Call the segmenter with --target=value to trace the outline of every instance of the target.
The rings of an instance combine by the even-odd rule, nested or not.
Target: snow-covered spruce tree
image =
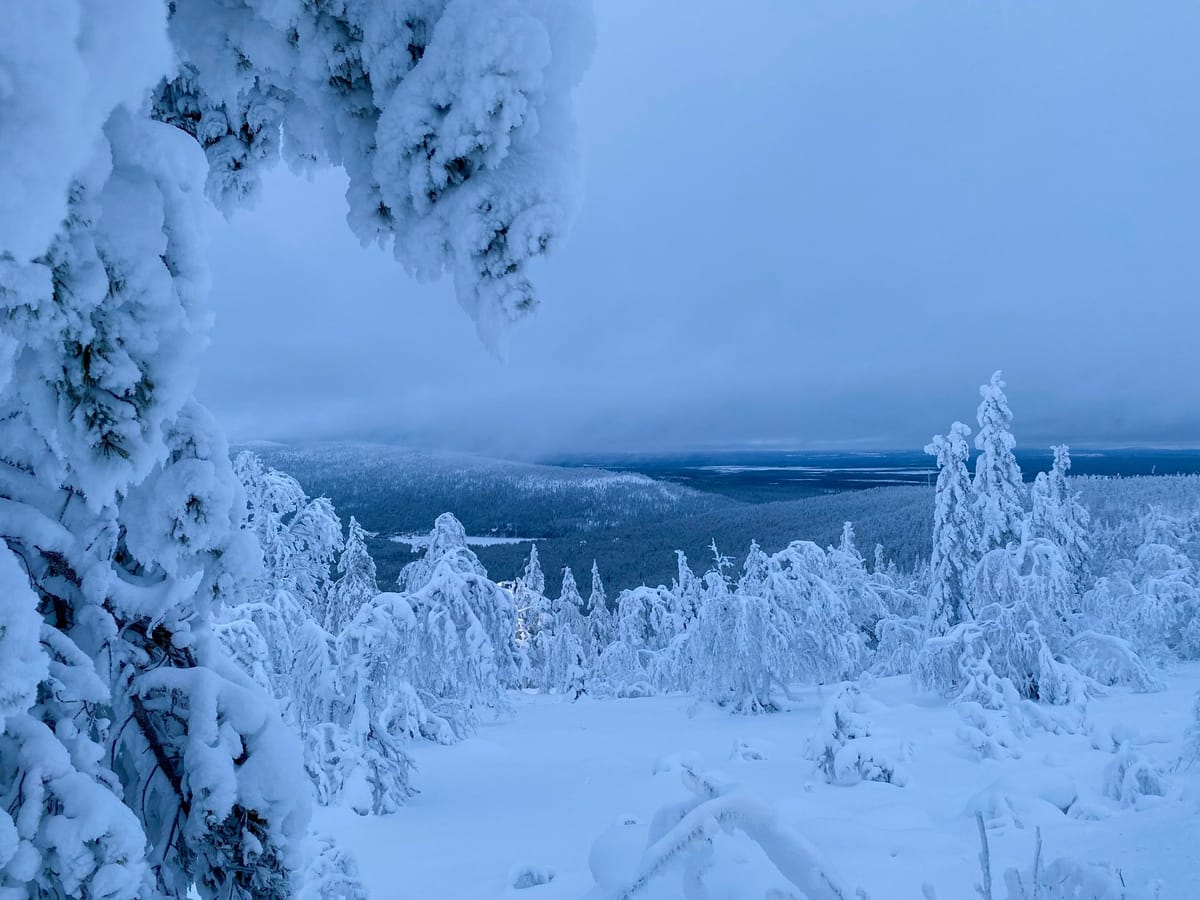
[[[1092,683],[1065,657],[1079,628],[1073,607],[1076,597],[1073,580],[1063,552],[1049,541],[1028,539],[1019,544],[993,550],[983,557],[971,582],[975,619],[955,626],[943,636],[930,637],[919,654],[913,674],[914,683],[920,689],[958,698],[977,680],[972,674],[978,667],[974,661],[983,657],[996,677],[1011,684],[1020,698],[1058,705],[1070,704],[1081,711]],[[986,645],[986,652],[976,646],[980,640]]]
[[[532,649],[530,654],[532,682],[542,691],[560,693],[570,689],[582,692],[581,668],[586,662],[584,643],[586,625],[582,612],[583,601],[570,568],[564,565],[561,589],[558,597],[550,602],[548,610],[539,616],[538,631],[532,638]]]
[[[333,638],[322,625],[331,583],[330,564],[342,540],[339,521],[328,499],[310,500],[294,477],[273,469],[264,469],[255,455],[243,451],[233,463],[247,498],[247,527],[257,538],[265,559],[259,575],[238,600],[219,611],[213,629],[232,657],[269,689],[280,702],[286,719],[299,734],[306,735],[328,719],[336,666]]]
[[[971,429],[961,422],[954,422],[946,436],[936,435],[925,449],[926,453],[936,456],[939,473],[936,486],[930,570],[930,592],[927,610],[928,631],[933,634],[943,634],[959,622],[970,619],[972,615],[968,601],[971,576],[978,558],[979,540],[978,521],[974,510],[967,467],[969,452],[967,441]]]
[[[504,688],[517,685],[519,670],[516,644],[516,610],[510,595],[489,579],[485,569],[466,543],[465,529],[452,514],[444,513],[436,520],[424,558],[406,566],[399,579],[416,616],[419,642],[414,677],[416,686],[441,702],[430,704],[432,710],[455,722],[456,731],[466,731],[479,707],[501,707]]]
[[[16,892],[55,896],[184,896],[193,882],[204,896],[286,896],[293,887],[292,871],[306,822],[306,798],[293,790],[299,756],[264,693],[227,661],[207,630],[213,608],[238,597],[254,574],[259,552],[240,525],[244,500],[228,461],[228,449],[209,417],[189,400],[206,320],[202,302],[206,282],[196,234],[202,159],[187,137],[115,105],[136,101],[147,74],[132,61],[91,90],[77,83],[94,63],[93,30],[76,46],[74,29],[98,27],[100,13],[75,10],[71,17],[35,14],[19,20],[14,40],[60,54],[64,93],[45,116],[31,108],[22,167],[0,169],[0,194],[9,196],[11,177],[39,164],[38,137],[83,142],[87,152],[39,198],[35,221],[48,205],[64,223],[57,235],[43,230],[39,249],[26,252],[27,236],[0,246],[0,448],[0,534],[25,577],[29,592],[5,593],[19,607],[33,594],[40,623],[11,658],[39,660],[27,676],[40,682],[35,701],[5,719],[0,784],[18,787],[4,803],[17,827],[17,850],[0,867],[0,883]],[[151,66],[164,62],[161,9],[111,11],[102,32],[144,37]],[[46,165],[75,151],[46,147]],[[28,83],[6,93],[20,108]]]
[[[543,616],[549,613],[550,601],[546,596],[546,585],[544,573],[541,567],[536,544],[532,544],[528,559],[521,576],[517,579],[514,599],[517,610],[517,640],[525,652],[526,661],[531,670],[544,667],[544,660],[538,657],[534,639],[540,629]]]
[[[554,619],[554,627],[556,631],[569,630],[582,639],[586,627],[583,612],[583,600],[572,572],[569,566],[563,566],[560,592],[552,606],[552,612]]]
[[[578,635],[569,627],[563,627],[551,632],[542,632],[543,636],[549,635],[546,670],[541,680],[541,684],[544,691],[566,695],[572,699],[577,699],[586,692],[586,660],[582,642]]]
[[[1015,440],[1011,432],[1012,413],[1008,404],[1000,371],[995,371],[988,384],[980,386],[981,401],[977,414],[979,430],[975,438],[975,446],[978,451],[973,482],[974,504],[979,524],[978,550],[980,555],[1020,539],[1024,514],[1025,489],[1020,469],[1013,453]]]
[[[876,582],[868,571],[865,562],[856,545],[852,522],[845,522],[838,546],[828,548],[826,554],[827,564],[826,579],[835,592],[844,599],[851,619],[866,647],[873,649],[877,641],[875,628],[885,612],[882,598],[876,587]]]
[[[315,724],[306,734],[306,763],[322,804],[344,799],[359,814],[393,812],[414,792],[410,782],[412,764],[405,745],[417,736],[449,744],[455,737],[454,727],[431,713],[414,686],[419,646],[417,620],[405,596],[393,593],[378,593],[361,606],[336,639],[336,681],[327,721]]]
[[[643,586],[620,592],[617,603],[617,637],[635,651],[657,652],[663,649],[684,629],[676,614],[676,600],[672,592],[664,586],[652,588]]]
[[[591,660],[596,659],[615,638],[615,624],[612,612],[608,609],[607,598],[597,563],[594,559],[591,574],[591,589],[588,600],[585,626],[586,632],[586,649]]]
[[[344,548],[337,567],[340,577],[331,587],[329,600],[326,609],[327,617],[323,627],[332,634],[340,634],[346,623],[350,621],[361,607],[379,593],[375,564],[366,547],[365,533],[355,517],[351,516]]]
[[[721,571],[715,569],[706,574],[703,582],[699,616],[687,635],[688,657],[691,661],[690,687],[698,696],[729,708],[735,713],[756,713],[778,709],[774,692],[785,691],[794,667],[789,639],[789,621],[785,612],[776,605],[770,593],[746,593],[730,584]]]
[[[1072,463],[1067,445],[1057,445],[1052,448],[1055,457],[1049,473],[1039,473],[1031,489],[1030,531],[1033,536],[1046,538],[1057,544],[1066,554],[1078,586],[1082,590],[1088,570],[1091,554],[1089,532],[1090,516],[1077,494],[1070,489],[1066,478]]]
[[[677,568],[677,575],[671,589],[675,617],[684,630],[697,618],[705,590],[701,580],[694,573],[690,567],[686,556],[682,550],[676,550]],[[713,544],[713,551],[720,560]]]
[[[535,306],[524,264],[556,241],[571,213],[568,95],[587,53],[588,10],[579,2],[391,2],[334,6],[293,2],[89,4],[22,4],[0,32],[0,340],[0,535],[20,574],[5,577],[6,648],[0,667],[28,659],[20,677],[6,669],[0,754],[5,815],[0,885],[19,896],[184,897],[193,887],[204,897],[280,897],[292,894],[306,811],[297,783],[298,756],[263,692],[228,662],[207,629],[215,608],[240,598],[256,567],[251,532],[240,530],[241,496],[219,433],[189,401],[207,323],[204,268],[197,241],[207,150],[209,194],[232,206],[283,145],[292,164],[341,164],[351,176],[351,218],[363,239],[391,240],[400,259],[425,274],[453,271],[461,300],[488,336]],[[39,626],[18,612],[32,597]]]

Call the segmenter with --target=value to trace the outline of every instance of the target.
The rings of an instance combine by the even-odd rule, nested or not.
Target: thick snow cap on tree
[[[45,251],[67,215],[68,186],[94,153],[101,128],[117,105],[140,106],[146,89],[170,70],[171,52],[165,31],[166,9],[163,3],[126,3],[121,0],[41,0],[6,5],[0,36],[0,257],[9,252],[17,262],[27,262]],[[135,53],[113,53],[117,46],[137,47]]]
[[[579,190],[570,96],[590,57],[594,32],[588,0],[388,0],[311,4],[293,0],[237,0],[216,6],[202,0],[175,0],[169,29],[182,64],[179,75],[160,90],[154,114],[192,133],[205,148],[210,160],[209,193],[218,205],[230,209],[256,193],[262,171],[283,153],[291,167],[303,170],[319,164],[343,166],[349,178],[347,221],[363,243],[390,245],[398,260],[420,278],[452,274],[460,301],[489,345],[538,304],[525,265],[558,242],[571,222]]]
[[[486,571],[475,555],[468,547],[465,529],[452,513],[443,513],[437,518],[429,536],[425,552],[422,558],[406,565],[399,574],[398,585],[402,591],[413,592],[418,591],[428,583],[438,565],[444,561],[461,574],[471,574],[486,577]]]

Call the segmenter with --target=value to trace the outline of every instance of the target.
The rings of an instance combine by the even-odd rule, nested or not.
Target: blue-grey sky
[[[827,447],[917,447],[956,417],[973,422],[977,385],[1003,367],[1022,445],[1200,443],[1200,52],[1200,5],[1191,0],[1056,0],[1052,3],[961,0],[751,0],[733,5],[702,0],[596,0],[598,49],[578,100],[587,192],[571,240],[536,270],[544,306],[512,336],[508,360],[500,363],[478,342],[448,283],[416,284],[384,251],[361,248],[345,226],[341,177],[333,172],[308,183],[281,172],[270,180],[261,206],[213,230],[215,329],[200,392],[235,438],[382,438],[428,446],[523,454],[772,443]]]

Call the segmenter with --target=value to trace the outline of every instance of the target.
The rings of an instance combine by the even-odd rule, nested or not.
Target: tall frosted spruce
[[[977,414],[979,430],[975,438],[975,446],[978,451],[972,485],[976,514],[979,520],[979,555],[1020,540],[1024,521],[1024,500],[1025,490],[1020,469],[1013,453],[1015,439],[1011,433],[1012,413],[1008,405],[1000,370],[996,371],[988,383],[980,387],[981,402]]]
[[[928,630],[934,635],[943,634],[959,622],[973,618],[968,603],[971,577],[979,555],[978,520],[976,516],[967,467],[969,427],[960,422],[954,422],[947,435],[936,435],[925,448],[925,452],[936,457],[939,472],[936,486],[930,569],[930,585],[927,612]]]

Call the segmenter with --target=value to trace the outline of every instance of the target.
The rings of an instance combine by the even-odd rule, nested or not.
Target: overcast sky
[[[334,172],[310,184],[282,173],[270,181],[259,209],[213,228],[213,298],[217,321],[200,392],[235,438],[369,438],[508,454],[689,448],[768,442],[803,447],[916,448],[956,417],[973,423],[978,384],[1003,367],[1021,445],[1200,443],[1200,5],[1193,0],[1033,2],[792,0],[597,0],[598,49],[577,101],[588,188],[571,240],[536,271],[544,306],[512,336],[508,361],[501,364],[482,347],[447,283],[415,284],[384,251],[362,249],[345,226],[342,179]]]

